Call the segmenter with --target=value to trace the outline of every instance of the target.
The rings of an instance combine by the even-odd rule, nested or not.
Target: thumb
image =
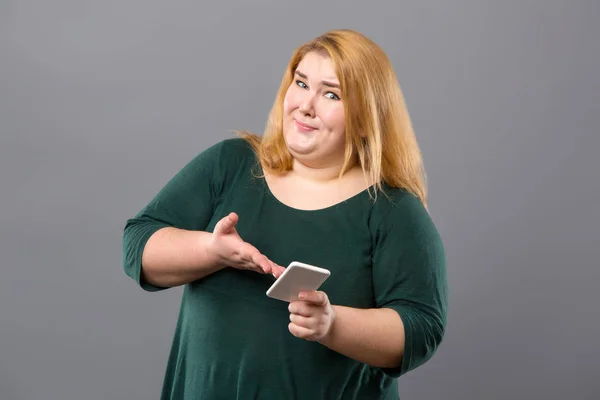
[[[323,307],[323,306],[327,305],[328,301],[328,297],[325,293],[321,291],[317,291],[307,292],[304,291],[299,293],[299,299],[312,303],[317,306]]]
[[[230,213],[230,214],[221,219],[216,225],[214,229],[214,234],[226,234],[230,232],[235,226],[239,219],[236,213]]]

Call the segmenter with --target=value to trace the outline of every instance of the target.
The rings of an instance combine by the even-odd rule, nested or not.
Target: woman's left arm
[[[307,340],[316,341],[339,353],[372,366],[386,368],[394,368],[399,366],[401,361],[404,347],[404,327],[402,321],[397,312],[391,309],[361,309],[334,305],[330,304],[327,295],[323,292],[306,293],[303,300],[290,303],[289,309],[291,314],[290,332],[296,336]]]
[[[447,305],[447,283],[445,257],[442,241],[427,211],[415,197],[406,195],[396,201],[395,205],[380,220],[375,230],[372,274],[373,278],[374,308],[365,309],[352,308],[336,305],[332,306],[325,292],[306,293],[307,299],[290,303],[290,332],[296,336],[316,341],[342,354],[375,367],[379,367],[392,376],[399,376],[422,365],[431,358],[439,346],[445,333]]]

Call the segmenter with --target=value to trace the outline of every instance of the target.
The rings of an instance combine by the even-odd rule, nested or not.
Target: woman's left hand
[[[335,312],[329,301],[328,297],[325,292],[317,291],[312,292],[301,292],[299,296],[300,300],[290,302],[289,306],[290,318],[289,330],[294,336],[311,341],[320,341],[328,335],[335,319]]]

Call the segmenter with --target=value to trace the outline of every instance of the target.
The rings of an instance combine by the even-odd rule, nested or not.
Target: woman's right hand
[[[264,255],[259,252],[254,246],[242,240],[235,227],[238,221],[238,217],[236,213],[231,213],[219,221],[216,225],[213,231],[210,246],[210,250],[216,258],[219,264],[224,265],[243,270],[250,270],[265,274],[272,274],[276,279],[284,272],[285,268],[281,267],[270,260]]]

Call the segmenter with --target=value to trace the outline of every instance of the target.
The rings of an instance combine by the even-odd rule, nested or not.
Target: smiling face
[[[344,107],[341,97],[341,93],[333,62],[328,56],[313,52],[309,52],[303,58],[298,65],[293,79],[286,93],[283,105],[283,132],[286,143],[290,152],[298,162],[313,168],[324,168],[343,164],[345,149],[345,122]]]

